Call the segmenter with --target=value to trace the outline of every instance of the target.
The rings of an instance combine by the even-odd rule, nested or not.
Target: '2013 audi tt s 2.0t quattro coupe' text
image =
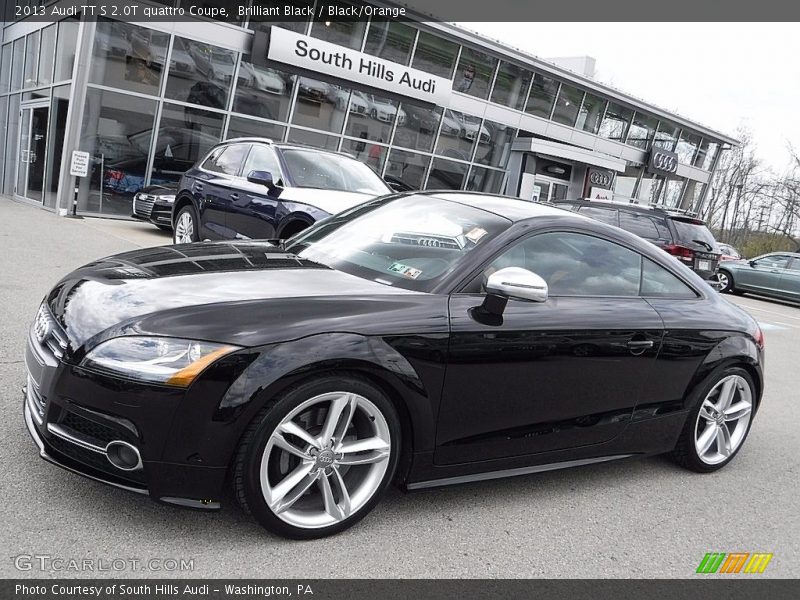
[[[272,532],[295,538],[316,538],[343,530],[367,514],[390,483],[416,489],[663,453],[693,471],[712,472],[727,464],[742,448],[763,393],[763,336],[756,322],[673,257],[631,233],[559,208],[502,197],[460,192],[423,192],[376,198],[318,223],[279,246],[259,241],[199,243],[139,250],[98,260],[67,275],[45,296],[29,334],[24,418],[42,457],[69,470],[171,504],[217,509],[227,484],[242,507]]]

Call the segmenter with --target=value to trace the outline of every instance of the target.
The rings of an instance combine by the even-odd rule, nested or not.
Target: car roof
[[[554,201],[555,204],[566,204],[588,206],[597,206],[603,208],[623,210],[626,211],[681,220],[691,220],[693,223],[705,225],[705,222],[694,213],[677,209],[672,209],[662,206],[645,205],[634,203],[619,202],[595,200],[580,198],[581,199],[563,200]]]
[[[458,191],[441,191],[434,190],[430,191],[409,192],[409,194],[429,196],[469,206],[489,212],[505,218],[511,221],[516,222],[538,217],[555,216],[584,221],[589,219],[574,212],[549,204],[524,200],[520,198],[480,192]]]
[[[253,136],[245,136],[225,140],[217,144],[218,146],[231,143],[262,143],[267,144],[276,148],[287,149],[299,149],[303,150],[348,157],[357,160],[352,156],[346,153],[306,145],[297,143],[281,142],[276,142],[269,138]]]

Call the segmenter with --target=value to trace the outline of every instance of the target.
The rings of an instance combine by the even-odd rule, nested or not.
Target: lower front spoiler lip
[[[121,489],[139,494],[148,495],[147,489],[128,486],[112,481],[107,480],[81,471],[63,463],[53,456],[48,453],[44,441],[34,423],[26,400],[23,404],[24,418],[28,431],[39,450],[40,457],[45,460],[59,467],[83,477]]]

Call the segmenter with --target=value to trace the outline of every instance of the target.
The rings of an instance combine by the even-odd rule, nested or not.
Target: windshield
[[[673,218],[672,220],[676,228],[679,241],[685,243],[691,241],[705,247],[708,251],[712,252],[717,248],[717,244],[713,235],[706,225],[689,220],[677,219]]]
[[[391,191],[377,174],[365,164],[346,156],[309,150],[295,149],[283,149],[282,154],[288,170],[288,174],[296,187],[325,189],[379,195],[385,194]]]
[[[446,276],[455,270],[470,251],[494,238],[510,226],[511,221],[490,212],[429,196],[408,196],[400,198],[377,199],[358,206],[318,223],[286,242],[286,250],[306,259],[382,284],[418,291],[431,291]]]

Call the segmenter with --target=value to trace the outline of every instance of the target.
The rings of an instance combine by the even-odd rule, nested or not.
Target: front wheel
[[[734,291],[733,280],[732,276],[726,271],[720,270],[718,273],[718,279],[720,286],[720,293],[731,293]]]
[[[694,407],[689,414],[680,437],[672,454],[673,459],[682,466],[691,470],[704,473],[715,471],[729,463],[742,447],[750,429],[756,398],[756,389],[751,376],[747,371],[739,367],[728,367],[711,376],[701,389]]]
[[[271,532],[294,539],[312,539],[334,534],[355,524],[372,509],[393,477],[398,461],[401,435],[399,420],[393,405],[380,390],[365,380],[349,376],[325,376],[294,388],[266,407],[252,422],[240,445],[235,463],[234,488],[239,504]]]
[[[188,205],[181,208],[176,220],[173,235],[173,242],[176,244],[183,244],[195,242],[199,240],[197,218],[194,210],[192,206]]]

